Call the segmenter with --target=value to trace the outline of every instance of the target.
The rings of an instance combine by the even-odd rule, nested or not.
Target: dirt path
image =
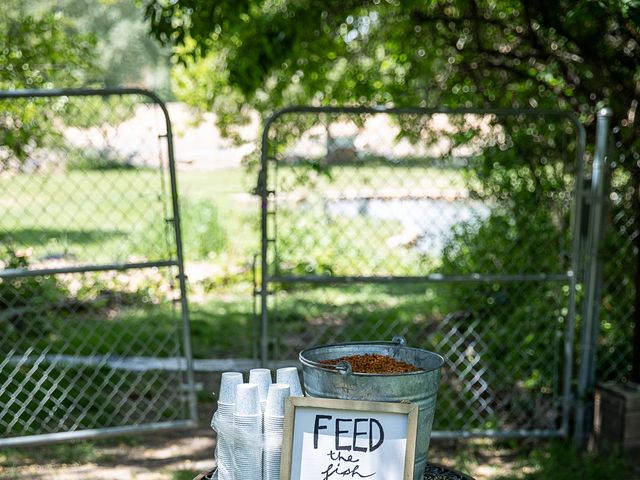
[[[77,460],[68,464],[53,462],[39,463],[36,457],[7,470],[0,469],[0,478],[14,479],[81,480],[179,480],[193,478],[196,473],[210,469],[213,465],[213,453],[214,441],[211,435],[200,435],[195,432],[187,438],[164,438],[164,442],[158,444],[156,439],[140,438],[141,445],[135,446],[123,444],[106,445],[97,444],[92,447],[96,449],[95,457],[87,461]]]
[[[0,480],[192,480],[198,473],[209,470],[214,466],[213,453],[215,445],[214,435],[208,424],[215,405],[201,402],[199,406],[200,425],[194,429],[115,438],[96,441],[54,445],[36,448],[0,449]],[[458,441],[440,441],[432,440],[429,452],[429,461],[462,471],[471,475],[477,480],[489,480],[499,478],[519,478],[535,470],[533,463],[526,453],[536,442],[523,442],[520,446],[486,440]]]
[[[202,425],[196,429],[105,440],[25,449],[0,450],[0,480],[30,479],[51,480],[191,480],[197,473],[208,470],[214,466],[213,455],[215,444],[213,433],[206,423],[205,416],[209,416],[209,406],[201,409]],[[496,476],[511,473],[514,466],[507,457],[494,449],[487,456],[483,455],[483,465],[479,466],[474,454],[460,456],[461,451],[469,452],[467,448],[451,443],[434,442],[430,451],[430,461],[472,473],[477,480],[487,480]]]
[[[0,449],[0,479],[87,480],[190,480],[198,473],[214,467],[213,454],[215,443],[213,432],[209,427],[207,419],[210,415],[212,405],[202,405],[200,409],[201,424],[197,429],[169,432],[161,432],[130,437],[121,437],[91,442],[82,442],[25,449]]]

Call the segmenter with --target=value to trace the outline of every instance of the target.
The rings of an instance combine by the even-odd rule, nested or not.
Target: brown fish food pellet
[[[397,360],[389,356],[378,354],[362,354],[342,357],[337,359],[321,361],[320,363],[327,365],[336,365],[342,361],[346,361],[350,363],[354,373],[379,373],[383,374],[402,373],[407,373],[421,371],[422,369],[408,363]]]

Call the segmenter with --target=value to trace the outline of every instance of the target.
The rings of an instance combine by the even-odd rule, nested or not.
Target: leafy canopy
[[[9,0],[4,6],[3,13],[0,17],[0,89],[7,90],[82,86],[92,83],[93,76],[99,74],[99,69],[95,64],[93,52],[95,41],[93,37],[79,33],[62,13],[49,13],[37,18],[27,13],[24,4],[17,0]],[[36,148],[58,137],[59,133],[55,120],[59,113],[50,109],[46,111],[38,107],[39,102],[26,103],[3,100],[0,112],[0,170],[12,164],[22,164]],[[61,111],[65,106],[59,102],[57,108]]]
[[[637,110],[640,93],[640,1],[634,0],[288,0],[144,0],[153,35],[171,46],[180,66],[175,69],[176,96],[202,108],[215,110],[223,127],[237,123],[253,108],[265,115],[279,107],[294,104],[377,104],[398,106],[501,107],[556,108],[573,111],[587,127],[588,145],[594,144],[595,112],[605,104],[613,109],[618,152],[613,177],[612,218],[616,219],[603,256],[618,259],[609,263],[611,281],[604,286],[604,298],[617,298],[612,304],[629,305],[635,296],[636,331],[640,333],[640,275],[633,275],[640,264],[628,269],[629,253],[640,251],[640,235],[629,236],[640,224],[640,130]],[[517,169],[504,153],[489,151],[476,170],[482,175],[483,191],[518,199],[519,204],[541,200],[517,187],[532,182],[543,187],[545,202],[557,202],[553,192],[565,192],[562,162],[543,166],[531,142],[521,139],[516,166],[530,158],[530,165]],[[619,319],[623,338],[613,340],[600,356],[619,351],[631,331],[628,312],[610,307],[603,312],[604,323]],[[500,238],[501,218],[492,218],[485,231],[468,232],[478,240]],[[455,271],[464,268],[464,257],[452,249],[446,259]],[[483,247],[492,243],[469,242],[477,247],[468,258],[481,258]],[[566,231],[550,218],[540,225],[554,224],[559,239]],[[635,380],[640,382],[640,353],[635,354]],[[511,207],[510,220],[518,220],[518,205]],[[510,173],[504,174],[493,167],[496,162]],[[631,286],[620,296],[619,285]],[[536,222],[524,222],[528,229]]]
[[[620,121],[626,143],[632,143],[638,132],[635,120],[636,92],[640,85],[640,3],[635,1],[596,1],[542,0],[534,2],[507,0],[402,1],[310,0],[182,0],[178,2],[147,0],[146,11],[154,36],[174,46],[174,54],[181,64],[177,74],[178,95],[195,104],[224,112],[223,119],[230,121],[248,105],[264,112],[289,104],[358,104],[533,107],[557,107],[578,112],[586,123],[592,122],[595,109],[605,104],[611,106]]]
[[[145,86],[158,92],[165,97],[170,97],[169,82],[169,52],[148,34],[148,27],[143,17],[143,11],[139,3],[131,0],[25,0],[29,14],[37,18],[55,13],[64,16],[81,34],[91,36],[95,39],[95,47],[92,55],[101,72],[100,83],[108,87],[127,85]]]

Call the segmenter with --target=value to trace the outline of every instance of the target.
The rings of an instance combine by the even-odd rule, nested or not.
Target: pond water
[[[395,221],[401,224],[403,230],[387,238],[386,242],[388,247],[398,247],[402,246],[416,249],[420,253],[439,256],[447,240],[451,236],[453,226],[465,223],[478,224],[489,216],[490,210],[489,206],[481,202],[470,200],[453,200],[422,198],[416,199],[391,199],[357,198],[350,199],[326,200],[325,212],[331,217],[345,216],[352,218],[362,216],[387,221]]]

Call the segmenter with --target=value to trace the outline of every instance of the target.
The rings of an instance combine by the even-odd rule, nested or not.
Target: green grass
[[[28,259],[33,264],[50,255],[63,254],[69,261],[95,263],[161,256],[166,205],[158,198],[163,179],[153,170],[109,170],[0,177],[0,205],[9,206],[0,221],[0,244],[18,249],[34,248]],[[9,307],[28,308],[27,312],[11,317],[0,316],[0,357],[24,353],[37,357],[41,353],[85,356],[102,355],[176,357],[182,350],[182,329],[179,313],[168,298],[166,271],[144,271],[128,275],[100,273],[59,277],[60,284],[46,285],[38,281],[26,282],[16,291],[16,283],[0,282],[0,300],[12,302]],[[11,406],[0,422],[6,436],[185,418],[180,391],[174,388],[180,381],[176,374],[127,372],[106,367],[50,367],[44,364],[31,372],[31,365],[3,368],[0,373],[0,385],[9,384],[0,398],[0,404]],[[181,172],[179,178],[186,261],[203,259],[215,264],[217,256],[246,270],[251,254],[258,250],[255,224],[246,219],[259,216],[258,203],[243,192],[249,191],[244,171],[239,169],[213,172]],[[192,301],[190,307],[194,356],[199,357],[251,357],[254,322],[251,306],[251,289],[245,282],[239,287],[221,288],[213,280],[199,290],[215,286],[217,294]],[[57,308],[33,302],[30,297],[49,293]],[[165,402],[147,410],[153,397],[152,390],[164,392]],[[15,418],[19,419],[10,428],[6,426]]]
[[[12,242],[18,249],[33,246],[32,260],[58,252],[73,256],[74,261],[100,262],[108,259],[153,258],[162,251],[165,205],[158,196],[164,181],[156,170],[108,170],[0,178],[0,205],[9,205],[9,215],[0,219],[2,242]],[[255,178],[240,169],[210,172],[181,172],[179,176],[187,261],[206,261],[207,279],[199,284],[190,283],[190,309],[193,352],[196,358],[244,358],[252,356],[257,328],[249,280],[251,255],[259,250],[258,233],[259,201],[248,194]],[[404,335],[411,344],[437,350],[443,333],[438,331],[448,309],[442,300],[453,293],[438,286],[428,287],[407,284],[284,289],[271,299],[277,303],[271,311],[271,358],[293,360],[300,350],[310,345],[340,341],[390,340],[394,335]],[[145,279],[130,299],[122,295],[115,304],[99,301],[104,292],[131,292],[131,287],[103,274],[80,276],[81,289],[62,296],[89,302],[90,308],[40,310],[9,327],[0,342],[0,353],[34,351],[73,355],[176,356],[181,351],[181,324],[171,304],[163,287],[169,282]],[[329,222],[324,230],[328,240],[314,244],[316,234],[305,235],[305,229],[290,218],[290,230],[300,232],[287,240],[288,231],[280,231],[284,270],[295,273],[345,273],[351,260],[375,269],[377,273],[423,269],[430,260],[399,250],[390,254],[373,249],[368,238],[345,238],[342,234],[346,227],[344,218]],[[321,176],[311,179],[320,190],[350,185],[360,188],[398,188],[418,172],[410,168],[371,168],[341,167],[334,172],[333,183]],[[466,394],[444,385],[440,393],[440,403],[449,415],[436,420],[436,425],[448,429],[464,428],[472,418]],[[373,223],[358,219],[347,221],[369,231],[377,228],[395,231],[400,227],[392,221]],[[451,185],[450,172],[427,171],[430,181]],[[496,427],[498,419],[491,417],[472,422],[475,428]],[[279,173],[283,182],[293,182],[299,172],[284,167]],[[483,341],[491,343],[487,357],[502,358],[495,354],[499,342],[486,335]],[[508,319],[509,303],[501,306],[500,314]],[[515,380],[502,375],[494,385]],[[281,211],[283,225],[287,225],[286,211]],[[310,187],[303,178],[297,188]],[[110,373],[98,372],[97,379]],[[466,322],[454,325],[466,328]]]
[[[159,171],[147,170],[112,170],[106,171],[77,171],[29,175],[23,174],[0,178],[0,203],[6,212],[0,220],[0,243],[19,249],[33,247],[33,258],[65,257],[78,262],[124,261],[163,253],[163,259],[167,257],[165,217],[170,216],[170,197],[168,193],[168,178]],[[229,248],[234,254],[246,254],[249,249],[256,251],[257,245],[252,237],[258,238],[246,217],[259,215],[258,202],[237,201],[249,188],[247,176],[241,168],[211,172],[180,172],[179,187],[182,208],[184,248],[187,259],[206,258],[208,253],[222,251],[220,236],[234,239]]]
[[[104,366],[88,366],[50,365],[38,367],[28,364],[12,368],[3,368],[0,372],[0,383],[10,387],[0,392],[0,402],[3,406],[2,424],[5,436],[10,437],[41,432],[51,432],[88,429],[98,426],[114,426],[175,420],[186,416],[186,409],[179,390],[174,387],[181,382],[181,373],[160,372],[139,372],[114,369]],[[162,402],[157,401],[158,396]]]
[[[451,324],[443,324],[440,286],[400,285],[362,285],[281,290],[274,299],[277,303],[270,316],[271,337],[270,354],[273,359],[295,359],[299,351],[311,345],[345,341],[389,340],[395,335],[405,335],[410,345],[448,353],[438,343],[451,328],[466,328],[470,321],[463,318]],[[116,307],[106,319],[102,310],[63,314],[59,312],[40,317],[37,331],[26,337],[19,329],[0,342],[0,351],[6,353],[11,349],[21,353],[32,347],[35,354],[43,351],[73,355],[174,356],[178,354],[182,339],[179,320],[170,304],[133,305]],[[236,283],[230,287],[215,286],[212,294],[190,304],[192,349],[195,358],[251,358],[258,325],[252,310],[250,284]],[[499,348],[502,343],[489,335],[490,330],[477,332],[490,350],[481,350],[486,377],[491,383],[494,395],[503,395],[502,389],[511,402],[523,401],[522,413],[532,406],[532,398],[551,402],[548,384],[527,386],[525,381],[531,370],[521,366],[513,371],[501,364],[500,355],[491,356],[492,349]],[[438,397],[438,413],[434,424],[437,429],[496,428],[514,421],[506,411],[501,417],[484,415],[474,419],[472,391],[461,390],[455,383],[442,382]],[[527,332],[510,334],[514,342]],[[518,380],[523,386],[513,387]]]
[[[90,441],[77,442],[53,445],[42,447],[38,449],[38,459],[40,463],[53,462],[60,464],[73,464],[93,462],[99,458],[100,454],[94,443]],[[34,452],[28,449],[20,449],[16,448],[0,452],[0,467],[10,467],[18,463],[31,460]]]
[[[417,275],[432,271],[437,263],[437,259],[407,247],[389,248],[385,242],[394,235],[403,232],[404,228],[399,221],[376,219],[358,216],[351,218],[344,216],[333,217],[316,208],[306,210],[302,214],[294,209],[278,211],[278,251],[280,272],[285,274],[308,275]]]
[[[598,454],[576,450],[570,440],[507,440],[499,441],[482,439],[480,440],[456,441],[447,443],[432,441],[429,453],[429,461],[447,466],[472,476],[476,475],[493,480],[567,480],[584,479],[588,480],[615,479],[633,479],[631,465],[619,451],[603,452]]]
[[[193,480],[198,474],[203,473],[195,470],[177,470],[171,472],[171,480]]]
[[[429,461],[470,475],[493,480],[566,480],[585,479],[590,480],[613,479],[633,479],[631,463],[618,451],[595,453],[577,450],[569,440],[501,440],[479,439],[477,440],[462,440],[446,442],[432,440],[429,450]]]
[[[12,350],[16,355],[32,349],[34,354],[41,352],[82,356],[103,355],[172,357],[180,355],[182,340],[180,316],[169,303],[123,305],[110,309],[108,316],[99,308],[83,312],[35,311],[29,317],[24,317],[19,325],[9,324],[0,341],[0,353],[7,354]],[[202,302],[192,302],[190,306],[191,329],[194,357],[199,358],[250,357],[252,337],[255,326],[255,318],[252,311],[250,290],[240,290],[223,295],[215,295]]]
[[[631,479],[631,467],[622,454],[618,451],[596,454],[577,450],[573,445],[566,441],[552,441],[519,453],[516,460],[517,470],[514,474],[497,476],[495,480],[573,480],[577,478],[584,480],[619,479]]]
[[[33,258],[61,257],[76,262],[120,262],[133,259],[167,255],[165,218],[170,216],[169,178],[159,170],[142,169],[97,170],[28,174],[0,177],[0,203],[6,212],[0,220],[0,243],[19,249],[33,247]],[[259,250],[259,200],[248,193],[255,187],[256,175],[239,168],[209,172],[189,171],[179,173],[178,184],[183,222],[182,229],[186,259],[207,259],[210,254],[224,253],[245,259]],[[463,189],[461,173],[427,169],[417,178],[415,169],[403,167],[342,167],[333,169],[331,178],[288,167],[283,167],[277,175],[284,192],[312,187],[321,192],[349,187],[363,190],[412,186],[445,185]]]
[[[316,192],[321,193],[331,190],[342,191],[356,189],[364,191],[398,189],[405,190],[412,187],[415,189],[430,188],[450,189],[462,191],[467,190],[462,170],[419,166],[413,167],[409,166],[371,165],[367,166],[349,165],[337,165],[327,169],[322,168],[318,170],[311,169],[306,164],[298,166],[279,165],[277,174],[273,171],[269,171],[273,181],[277,180],[277,184],[280,190],[286,192],[298,189],[307,190],[311,188]]]

